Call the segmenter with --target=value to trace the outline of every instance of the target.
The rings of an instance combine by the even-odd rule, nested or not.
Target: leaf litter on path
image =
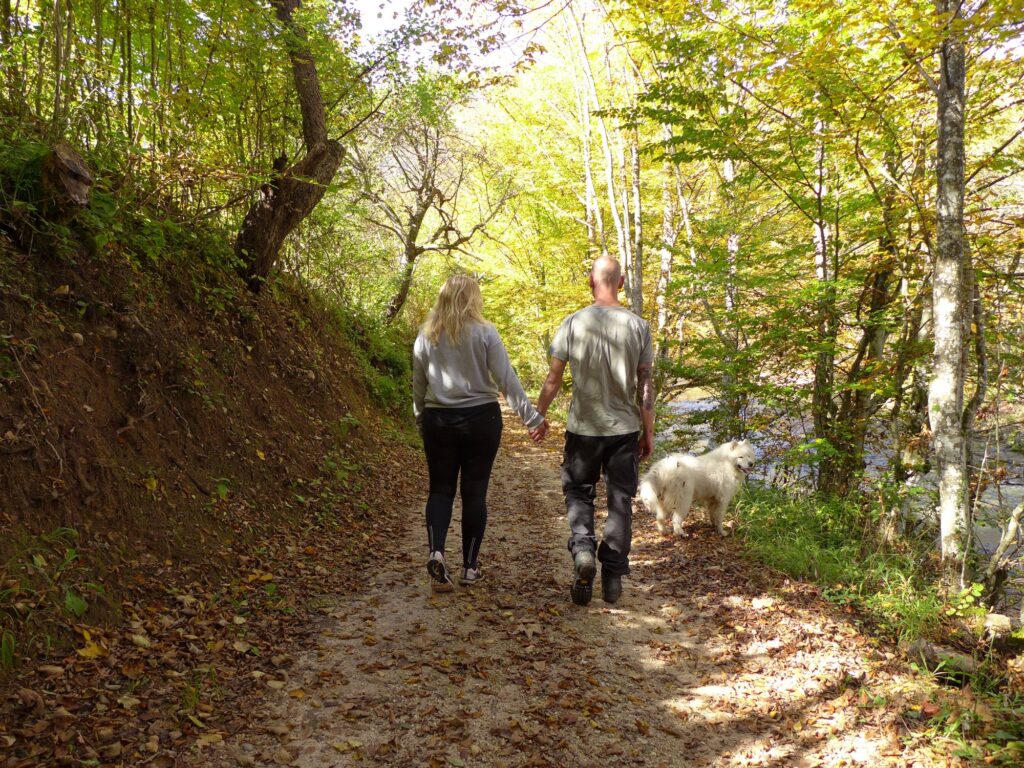
[[[696,524],[680,538],[662,538],[642,511],[634,521],[633,570],[621,602],[609,607],[597,593],[587,609],[569,603],[570,563],[565,547],[567,528],[558,481],[558,444],[534,447],[510,424],[496,465],[489,498],[489,524],[480,559],[487,576],[482,583],[444,595],[431,595],[423,563],[425,551],[421,521],[425,487],[408,494],[405,531],[393,538],[358,590],[336,595],[308,644],[282,674],[288,683],[269,687],[248,713],[249,727],[193,756],[193,766],[291,765],[308,767],[366,764],[389,766],[587,766],[595,764],[654,766],[930,766],[957,764],[940,748],[915,737],[902,714],[921,697],[920,684],[836,610],[819,600],[814,589],[779,578],[744,557],[738,544]],[[458,508],[447,546],[452,559],[460,549]]]

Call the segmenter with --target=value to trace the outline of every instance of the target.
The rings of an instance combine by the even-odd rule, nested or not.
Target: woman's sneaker
[[[462,568],[462,574],[459,580],[460,585],[468,586],[477,583],[483,579],[482,571],[478,568]]]
[[[437,593],[443,593],[450,592],[455,588],[449,575],[444,560],[444,555],[440,552],[432,552],[427,563],[427,569],[431,579],[431,584],[432,592]]]

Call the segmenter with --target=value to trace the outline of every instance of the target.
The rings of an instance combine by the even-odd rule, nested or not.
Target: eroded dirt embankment
[[[227,267],[207,264],[209,254],[181,252],[179,262],[147,261],[114,248],[99,254],[22,253],[0,235],[0,766],[171,764],[201,736],[225,727],[259,668],[273,669],[307,629],[320,594],[349,590],[362,579],[358,568],[389,534],[395,503],[421,485],[414,441],[381,412],[408,401],[401,393],[403,358],[379,356],[374,333],[318,303],[308,292],[282,278],[256,298]]]

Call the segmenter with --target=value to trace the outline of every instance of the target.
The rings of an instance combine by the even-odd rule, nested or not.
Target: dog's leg
[[[667,516],[661,497],[655,490],[652,483],[646,480],[641,484],[640,493],[640,498],[647,510],[655,515],[655,521],[657,529],[662,535],[666,532],[664,522]]]
[[[692,503],[693,493],[693,486],[684,480],[677,496],[677,504],[673,511],[673,532],[680,537],[683,533],[683,523],[688,515]]]
[[[658,511],[656,515],[656,527],[659,533],[663,535],[667,533],[667,528],[665,524],[666,515],[663,509],[659,507]]]
[[[724,527],[725,514],[729,503],[732,500],[728,498],[716,498],[713,503],[708,505],[710,521],[719,535],[726,536],[727,534]]]
[[[660,534],[666,534],[666,529],[665,522],[667,515],[666,511],[660,499],[658,499],[655,508],[656,525],[657,529]]]

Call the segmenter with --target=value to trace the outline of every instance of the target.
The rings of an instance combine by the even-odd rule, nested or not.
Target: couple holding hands
[[[454,586],[443,556],[457,485],[461,476],[463,563],[459,583],[469,586],[483,577],[478,558],[487,520],[486,494],[503,427],[497,394],[499,390],[537,443],[548,432],[547,409],[560,389],[567,363],[574,381],[560,474],[570,530],[568,545],[575,566],[570,596],[578,606],[590,603],[598,560],[601,564],[602,598],[612,604],[622,596],[622,576],[628,573],[632,530],[632,500],[638,489],[639,462],[652,453],[654,412],[653,349],[649,324],[619,304],[618,295],[624,281],[619,262],[607,256],[594,261],[588,277],[594,303],[564,318],[551,344],[549,371],[534,408],[519,382],[497,330],[484,319],[479,284],[467,275],[449,277],[414,344],[413,408],[422,435],[429,473],[429,494],[425,508],[429,555],[427,566],[434,592],[450,592]],[[594,508],[596,484],[603,471],[606,483],[608,514],[600,547],[595,533]]]

